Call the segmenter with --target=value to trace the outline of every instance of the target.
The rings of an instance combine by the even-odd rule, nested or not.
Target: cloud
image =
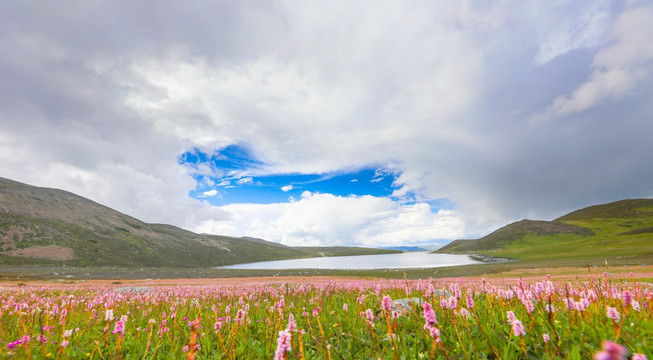
[[[206,191],[202,193],[203,196],[210,197],[216,196],[218,193],[218,191],[214,189],[212,190]]]
[[[563,8],[566,16],[552,17],[545,20],[553,25],[544,32],[544,37],[538,48],[534,61],[536,65],[540,66],[545,64],[559,56],[574,50],[599,46],[604,40],[611,24],[611,2],[607,0],[602,1],[582,2],[548,2],[539,4],[539,6]]]
[[[539,4],[511,0],[498,2],[428,1],[381,3],[375,1],[314,3],[297,1],[254,3],[235,1],[179,3],[141,2],[71,2],[37,7],[0,1],[0,175],[32,184],[69,190],[146,221],[169,223],[191,229],[239,235],[249,234],[286,242],[382,244],[401,238],[406,242],[477,235],[523,217],[550,219],[583,206],[626,198],[653,196],[653,168],[646,166],[653,157],[651,54],[651,8],[636,2],[550,2]],[[316,193],[293,202],[257,205],[236,203],[220,207],[188,197],[189,192],[231,187],[262,175],[347,173],[360,168],[387,168],[399,175],[389,189],[396,198],[341,197]],[[219,160],[183,165],[180,157],[201,152],[211,157],[232,145],[248,150],[258,162],[220,166]],[[430,205],[439,200],[450,204],[445,211]],[[334,203],[349,217],[337,216]],[[375,214],[368,222],[364,211]],[[293,225],[292,216],[304,219]]]
[[[612,30],[612,36],[616,42],[612,45],[599,51],[595,56],[592,66],[594,70],[587,80],[582,84],[569,96],[562,95],[558,97],[542,112],[535,115],[531,120],[536,123],[584,111],[599,104],[606,99],[617,100],[629,95],[639,83],[647,79],[653,63],[653,7],[642,7],[626,10],[616,21]]]
[[[293,185],[287,185],[282,187],[281,186],[281,190],[285,192],[287,192],[293,189]]]
[[[367,196],[356,196],[346,197],[304,192],[299,200],[293,202],[268,204],[233,204],[220,207],[220,209],[232,215],[232,220],[228,222],[206,220],[196,228],[199,232],[216,233],[238,236],[264,237],[288,245],[318,245],[322,244],[343,245],[376,246],[406,244],[423,244],[438,240],[460,237],[464,232],[464,224],[460,215],[457,211],[442,210],[435,212],[428,204],[420,203],[409,205],[400,205],[387,198]]]
[[[249,184],[253,183],[253,178],[249,177],[244,177],[246,178],[242,178],[236,181],[236,183],[241,185],[244,184]]]

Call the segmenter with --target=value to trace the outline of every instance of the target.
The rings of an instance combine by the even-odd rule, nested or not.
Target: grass
[[[358,279],[233,282],[216,285],[190,286],[157,286],[132,292],[120,284],[81,287],[66,284],[5,287],[0,295],[3,311],[0,315],[0,357],[27,359],[55,358],[60,359],[335,359],[589,359],[606,347],[606,340],[625,352],[652,356],[653,316],[647,284],[637,277],[617,283],[600,273],[582,281],[551,281],[545,277],[534,280],[508,282],[503,279],[473,278],[441,281],[435,280],[364,280]]]
[[[653,234],[649,229],[653,228],[653,199],[639,199],[594,206],[573,212],[552,222],[534,221],[523,221],[511,224],[479,240],[460,240],[440,250],[442,252],[458,252],[475,253],[491,256],[511,258],[517,260],[521,266],[535,267],[550,264],[554,266],[597,264],[606,260],[612,263],[629,264],[650,263],[653,256]]]

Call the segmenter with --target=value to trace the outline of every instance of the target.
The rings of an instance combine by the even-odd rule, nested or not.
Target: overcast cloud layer
[[[235,1],[207,2],[140,1],[46,2],[8,1],[0,2],[0,176],[28,183],[71,191],[148,222],[170,223],[195,231],[241,236],[255,236],[292,245],[331,244],[388,245],[422,243],[479,235],[520,218],[552,219],[580,207],[622,199],[653,196],[653,7],[649,1],[432,1],[386,2]],[[180,155],[195,148],[210,154],[235,143],[248,147],[261,165],[251,170],[255,175],[337,173],[372,167],[387,168],[397,173],[395,197],[382,197],[306,192],[300,198],[272,204],[235,203],[218,207],[187,195],[199,186],[191,174],[211,174],[220,169],[190,167],[179,162]],[[418,201],[402,201],[401,194],[414,193]],[[432,200],[444,200],[452,206],[439,209]]]

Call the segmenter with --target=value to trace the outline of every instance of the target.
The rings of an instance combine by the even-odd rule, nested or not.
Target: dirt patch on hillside
[[[74,251],[70,248],[61,247],[56,245],[49,245],[45,246],[37,246],[21,249],[17,249],[10,251],[3,252],[6,255],[18,257],[26,257],[42,259],[55,260],[61,261],[68,260],[72,260],[74,257]]]

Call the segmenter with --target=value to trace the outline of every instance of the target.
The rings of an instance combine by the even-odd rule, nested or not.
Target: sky
[[[442,244],[454,239],[478,237],[522,218],[550,220],[582,207],[629,198],[653,198],[653,4],[649,1],[555,1],[272,1],[0,1],[0,176],[34,185],[68,190],[147,222],[172,224],[199,233],[256,237],[289,245],[348,245],[376,247],[406,245]]]

